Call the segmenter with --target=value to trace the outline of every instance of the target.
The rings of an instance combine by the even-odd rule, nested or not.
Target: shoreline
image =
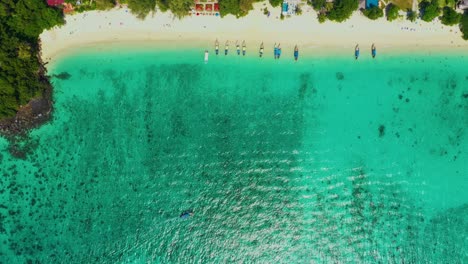
[[[235,40],[246,41],[249,53],[257,52],[261,42],[265,43],[265,52],[276,43],[281,43],[284,50],[298,45],[302,54],[309,54],[315,56],[322,56],[334,53],[352,54],[355,45],[359,44],[363,51],[375,43],[379,51],[396,53],[419,52],[468,52],[468,41],[463,40],[458,26],[449,27],[436,22],[427,23],[419,20],[415,23],[402,18],[396,21],[389,22],[382,18],[373,22],[356,11],[350,19],[342,23],[328,22],[320,24],[316,17],[316,13],[310,6],[305,6],[302,15],[279,20],[279,8],[273,9],[268,3],[256,3],[253,10],[245,17],[238,19],[230,15],[223,18],[212,16],[190,16],[181,20],[175,19],[169,12],[156,14],[143,20],[139,20],[125,8],[118,8],[107,11],[93,11],[67,16],[65,25],[59,28],[54,28],[41,34],[42,58],[44,62],[53,64],[62,57],[89,48],[105,48],[116,45],[138,46],[138,50],[145,48],[182,48],[187,47],[214,50],[214,40],[219,39],[221,53],[224,49],[225,40],[230,40],[230,52],[235,52]],[[264,6],[273,11],[269,18],[264,15],[261,10]]]

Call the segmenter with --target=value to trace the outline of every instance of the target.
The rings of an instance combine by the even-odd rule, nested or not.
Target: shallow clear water
[[[29,138],[10,144],[0,139],[0,261],[7,263],[22,263],[29,260],[44,263],[400,263],[463,263],[468,261],[468,155],[468,89],[467,56],[417,55],[381,55],[375,60],[363,56],[357,62],[351,57],[302,57],[296,64],[284,54],[280,61],[267,58],[210,55],[209,64],[203,64],[203,52],[193,50],[181,52],[148,51],[88,52],[67,57],[55,66],[51,73],[68,72],[72,78],[65,80],[54,79],[56,104],[53,121],[30,134]],[[193,209],[194,215],[185,221],[178,216],[187,209]],[[25,153],[25,158],[14,158],[8,152],[12,148]]]

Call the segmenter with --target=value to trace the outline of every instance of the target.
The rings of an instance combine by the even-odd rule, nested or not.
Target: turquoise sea
[[[349,56],[302,54],[297,64],[286,51],[276,62],[267,50],[266,57],[227,55],[216,56],[211,52],[209,63],[203,64],[203,50],[100,50],[84,49],[63,58],[52,67],[49,74],[69,73],[69,78],[53,78],[55,107],[53,120],[30,134],[28,138],[9,143],[0,138],[0,263],[468,263],[468,54],[380,54],[375,60],[365,53],[355,62],[351,48]],[[191,208],[194,214],[187,219],[180,219],[181,213]],[[12,149],[19,153],[20,158],[9,155]]]

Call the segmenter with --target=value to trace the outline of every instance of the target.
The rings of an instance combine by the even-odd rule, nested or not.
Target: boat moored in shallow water
[[[297,45],[296,45],[294,49],[294,58],[296,62],[298,60],[299,52]]]
[[[244,57],[246,54],[246,45],[245,41],[243,41],[242,46],[242,53]]]
[[[227,55],[229,50],[229,41],[226,41],[225,46],[225,55]]]
[[[264,50],[264,46],[263,41],[260,46],[259,55],[261,58],[263,56]]]
[[[219,53],[219,43],[217,39],[216,38],[215,45],[215,54],[218,55]]]
[[[359,45],[358,43],[355,47],[355,59],[357,60],[359,56]]]
[[[180,216],[181,219],[187,219],[194,215],[193,210],[194,209],[191,209],[184,211]]]
[[[205,50],[204,58],[204,62],[207,63],[209,58],[209,54],[208,50]]]
[[[371,49],[371,53],[373,58],[377,57],[376,56],[376,48],[374,43],[373,42]]]

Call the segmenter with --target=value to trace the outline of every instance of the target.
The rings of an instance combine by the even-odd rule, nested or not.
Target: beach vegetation
[[[179,18],[181,18],[189,14],[189,10],[190,11],[193,4],[193,0],[172,0],[170,1],[169,2],[169,8],[174,15]]]
[[[49,7],[45,1],[34,1],[18,0],[14,1],[2,0],[0,4],[0,100],[0,119],[14,116],[22,105],[26,105],[33,98],[41,97],[51,86],[49,81],[45,76],[45,69],[40,59],[40,53],[39,36],[43,30],[52,28],[53,26],[65,24],[61,10],[57,8]]]
[[[133,14],[140,19],[142,19],[146,18],[149,14],[154,12],[156,7],[156,0],[127,0],[128,7]]]
[[[454,8],[456,7],[456,3],[459,1],[453,0],[439,0],[439,7],[444,7],[446,6]]]
[[[229,14],[231,14],[237,17],[237,18],[242,17],[248,14],[249,11],[253,9],[253,4],[254,0],[219,0],[220,13],[221,17],[223,17]]]
[[[462,15],[455,11],[453,8],[447,6],[443,8],[443,14],[440,18],[442,24],[450,26],[454,25],[459,24],[459,23],[461,19]]]
[[[400,9],[399,7],[392,3],[390,3],[386,8],[386,16],[388,21],[392,21],[398,18],[399,17],[399,13]]]
[[[359,5],[359,1],[357,0],[335,0],[333,4],[333,8],[328,12],[327,16],[330,20],[338,22],[342,22],[346,20],[351,16],[353,12],[357,10]]]
[[[318,13],[318,19],[319,23],[324,23],[327,19],[327,17],[325,13]]]
[[[116,0],[82,0],[80,4],[76,6],[76,1],[72,0],[65,0],[65,2],[72,4],[74,7],[74,12],[83,12],[93,10],[107,10],[112,8],[116,6],[117,2]]]
[[[320,11],[321,11],[325,6],[327,2],[325,1],[327,0],[312,0],[307,2],[315,9],[313,10]]]
[[[384,13],[382,9],[377,6],[371,6],[371,7],[367,9],[363,9],[362,12],[365,16],[372,20],[375,20],[379,18],[383,17]]]
[[[468,40],[468,11],[464,11],[466,12],[462,15],[460,22],[460,29],[462,33],[462,37],[464,40]]]
[[[280,19],[283,20],[284,20],[285,17],[283,13],[280,14]]]
[[[295,14],[297,15],[301,15],[302,14],[302,10],[299,5],[297,5],[295,10]]]
[[[416,11],[411,10],[413,9],[408,9],[407,12],[406,17],[409,21],[414,22],[415,22],[418,16]]]
[[[269,3],[274,7],[279,7],[283,2],[283,0],[269,0]]]
[[[437,0],[433,0],[429,1],[427,0],[423,0],[419,5],[420,10],[421,18],[423,21],[430,22],[440,15],[440,11],[439,4]]]
[[[94,3],[96,9],[100,10],[104,10],[109,9],[115,7],[116,3],[116,1],[114,0],[95,0],[90,2]]]
[[[169,10],[170,10],[169,3],[169,1],[167,0],[156,0],[156,4],[160,11],[165,12]]]
[[[413,0],[392,0],[391,3],[395,5],[401,9],[401,10],[405,10],[413,8],[412,7]],[[451,1],[453,0],[448,0]]]

